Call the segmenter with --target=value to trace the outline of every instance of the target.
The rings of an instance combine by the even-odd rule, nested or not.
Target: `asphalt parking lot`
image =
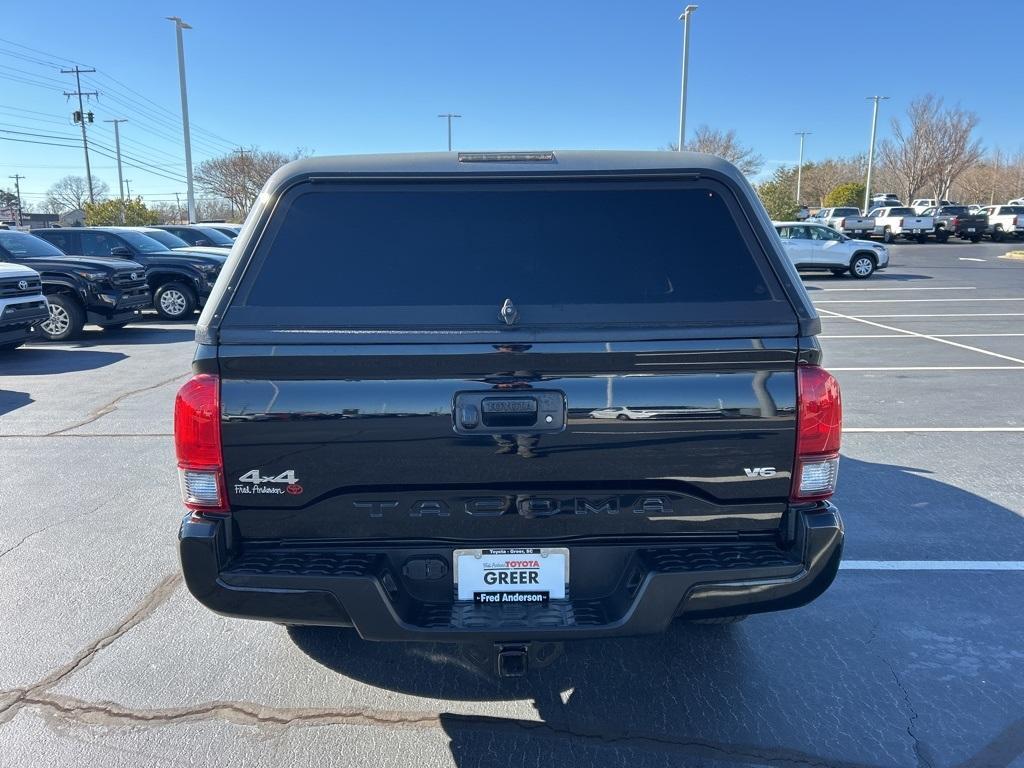
[[[277,765],[473,766],[1024,766],[1024,262],[999,259],[1014,244],[895,245],[892,268],[866,281],[813,276],[805,280],[823,318],[826,365],[841,379],[847,416],[838,503],[848,528],[844,567],[832,588],[808,608],[751,618],[733,627],[677,626],[665,636],[575,644],[550,668],[524,681],[498,681],[480,672],[451,647],[363,643],[349,631],[284,627],[219,618],[191,599],[178,577],[175,534],[181,514],[170,434],[172,396],[189,371],[193,326],[147,322],[108,334],[92,328],[79,343],[33,345],[0,361],[0,766]]]

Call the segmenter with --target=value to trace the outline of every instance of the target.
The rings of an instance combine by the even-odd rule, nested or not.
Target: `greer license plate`
[[[479,604],[510,604],[545,603],[550,599],[564,599],[568,580],[568,550],[564,548],[497,548],[493,549],[468,549],[456,550],[453,557],[455,582],[458,601],[471,600]]]

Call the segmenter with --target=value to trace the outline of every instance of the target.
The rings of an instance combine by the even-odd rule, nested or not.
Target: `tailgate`
[[[269,348],[230,344],[220,347],[223,452],[232,515],[244,538],[494,541],[751,532],[777,528],[787,503],[794,452],[796,339],[726,339],[710,341],[498,344],[297,345]]]

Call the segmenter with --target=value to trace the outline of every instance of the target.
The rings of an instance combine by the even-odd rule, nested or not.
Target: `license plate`
[[[916,234],[918,234],[922,231],[919,229],[911,229],[911,233]]]
[[[976,228],[967,228],[967,231],[970,232],[975,232],[976,230]]]
[[[473,601],[478,604],[516,604],[545,603],[551,599],[564,599],[569,575],[569,554],[566,548],[495,548],[491,549],[467,549],[455,550],[453,555],[454,577],[458,601]]]

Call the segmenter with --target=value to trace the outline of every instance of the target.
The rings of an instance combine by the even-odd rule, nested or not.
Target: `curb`
[[[1006,253],[999,256],[998,258],[1017,260],[1024,260],[1024,250],[1017,250],[1013,251],[1010,251]]]

